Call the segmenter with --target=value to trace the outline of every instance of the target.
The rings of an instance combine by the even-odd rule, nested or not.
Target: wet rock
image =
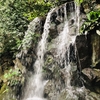
[[[95,81],[100,81],[100,69],[96,69],[86,68],[82,70],[82,73],[86,75],[91,81],[95,79],[97,80]]]
[[[35,69],[32,67],[36,59],[36,53],[37,49],[36,51],[38,41],[41,39],[41,36],[43,32],[43,29],[45,21],[45,17],[39,17],[35,18],[32,22],[31,21],[28,27],[28,29],[25,33],[24,40],[23,38],[22,44],[22,48],[21,52],[19,52],[16,56],[20,61],[21,62],[23,66],[25,66],[26,69],[32,71]]]
[[[80,68],[78,69],[82,69],[87,67],[90,66],[91,62],[91,54],[92,56],[91,51],[91,47],[92,49],[90,42],[90,40],[86,37],[88,36],[83,35],[77,36],[76,38],[76,42],[77,54],[79,63],[78,61],[79,65]]]
[[[100,36],[96,34],[92,34],[91,37],[92,51],[92,63],[91,67],[95,67],[99,69],[100,69]]]
[[[80,87],[80,89],[83,85],[83,84],[82,80],[78,71],[77,71],[73,72],[73,73],[70,84],[72,85],[70,86]]]
[[[54,39],[58,36],[61,31],[63,31],[65,18],[67,15],[64,14],[64,10],[68,11],[67,12],[67,14],[70,14],[67,16],[71,16],[72,15],[68,12],[72,12],[75,11],[74,6],[74,2],[68,2],[70,3],[66,3],[62,5],[55,9],[53,13],[52,13],[50,18],[51,22],[51,23],[50,27],[49,32],[50,30],[48,40],[49,42],[53,41],[51,40]],[[72,20],[69,20],[70,25],[68,25],[72,28],[68,31],[71,31],[70,35],[71,33],[71,35],[75,35],[76,26],[75,28],[74,23],[75,22],[74,19],[70,19]],[[72,10],[71,8],[70,10],[70,6],[73,6]],[[65,6],[65,10],[64,8]]]
[[[65,87],[66,74],[65,74],[63,69],[61,70],[59,66],[59,63],[58,65],[56,61],[55,61],[53,56],[49,53],[48,52],[45,56],[45,64],[43,68],[44,72],[43,70],[44,78],[48,80],[49,78],[49,80],[45,86],[44,89],[44,97],[45,97],[49,100],[54,100],[60,97],[60,98],[64,98],[62,97],[58,96],[61,94],[59,94],[61,90]],[[64,94],[60,95],[62,96]]]
[[[51,42],[52,39],[56,38],[58,34],[57,30],[56,26],[57,28],[56,24],[52,23],[50,26],[49,33],[48,42]]]
[[[61,91],[61,92],[58,97],[58,100],[66,100],[67,91],[65,90]]]
[[[100,94],[98,94],[94,92],[88,92],[87,95],[86,99],[89,100],[99,100],[100,98]]]
[[[30,23],[28,26],[28,30],[27,30],[26,34],[31,33],[33,32],[34,34],[38,33],[42,33],[43,31],[43,26],[45,22],[45,17],[37,17],[31,22]]]
[[[17,58],[14,60],[13,61],[15,65],[15,67],[14,65],[15,69],[17,69],[23,74],[27,73],[26,72],[26,70],[25,65],[24,67],[18,58]]]
[[[98,0],[88,0],[84,2],[81,4],[81,12],[84,13],[88,13],[92,11],[93,9],[95,11],[100,9],[100,1]]]
[[[100,4],[100,0],[96,0],[96,3],[99,4]]]
[[[93,30],[89,33],[89,34],[85,36],[86,35],[81,35],[76,37],[76,44],[78,59],[78,69],[79,67],[80,71],[78,71],[83,73],[79,75],[83,77],[80,78],[82,79],[84,84],[85,84],[86,88],[90,89],[92,91],[99,92],[100,88],[100,70],[99,72],[100,66],[100,51],[99,53],[100,49],[100,36],[95,33],[95,29]]]
[[[61,86],[60,80],[57,80],[55,81],[55,80],[49,80],[48,83],[46,85],[44,90],[44,95],[48,100],[54,100],[56,99],[59,100],[62,99],[65,100],[65,99],[63,99],[64,98],[67,96],[65,95],[66,93],[65,92],[61,92],[62,91],[62,87]],[[61,93],[60,92],[61,92]],[[64,97],[63,97],[64,96]]]
[[[89,86],[90,87],[86,87],[91,89],[90,90],[97,92],[99,92],[100,94],[100,70],[96,69],[86,68],[82,70],[82,72],[85,76],[84,77],[85,81],[86,79],[85,84]]]
[[[44,94],[47,99],[47,95],[48,97],[51,90],[52,93],[53,90],[52,81],[48,81],[48,83],[46,84],[44,92],[46,94]]]
[[[62,30],[63,32],[64,24],[65,23],[62,23],[57,26],[57,28],[59,34]]]
[[[32,70],[33,72],[33,67],[32,66],[36,59],[36,56],[35,51],[34,51],[36,48],[33,50],[33,47],[32,47],[27,50],[22,50],[16,57],[19,59],[23,66],[26,66],[24,67],[28,70]]]

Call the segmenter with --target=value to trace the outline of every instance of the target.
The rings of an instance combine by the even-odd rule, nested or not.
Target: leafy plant
[[[8,71],[9,72],[4,74],[4,78],[6,79],[9,86],[14,86],[20,83],[21,81],[22,74],[18,71],[20,70],[15,70],[11,69]]]
[[[13,71],[11,68],[7,74],[6,72],[4,76],[6,79],[10,79],[15,76],[18,76],[19,73],[18,70]]]
[[[0,0],[0,20],[1,18],[0,23],[0,56],[3,55],[10,55],[12,56],[16,54],[19,50],[20,44],[21,44],[24,37],[24,34],[27,29],[27,27],[30,21],[34,19],[34,18],[38,16],[42,16],[46,14],[51,7],[52,5],[52,3],[48,2],[44,2],[44,0]]]
[[[32,40],[35,45],[38,41],[38,39],[41,35],[37,33],[36,34],[32,32],[31,32],[26,35],[25,36],[21,44],[23,48],[24,49],[29,48],[31,46],[32,42]]]
[[[78,6],[79,5],[84,2],[83,1],[83,0],[75,0],[75,2]]]
[[[92,11],[87,14],[87,18],[89,21],[93,21],[93,22],[99,19],[100,17],[100,11]]]
[[[87,19],[83,24],[80,31],[81,31],[82,34],[86,33],[91,30],[95,28],[95,27],[99,27],[100,25],[100,11],[98,10],[96,11],[91,11],[88,13],[87,14]]]

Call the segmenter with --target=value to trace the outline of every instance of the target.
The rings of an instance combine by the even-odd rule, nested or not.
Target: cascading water
[[[49,31],[48,28],[49,30],[50,24],[50,16],[53,10],[53,9],[48,13],[44,27],[44,30],[41,41],[39,43],[37,49],[37,59],[33,67],[34,67],[35,72],[34,75],[33,75],[29,78],[25,91],[27,92],[25,92],[23,100],[44,100],[43,96],[43,92],[45,83],[42,78],[42,67],[44,64],[44,55],[46,51],[46,47],[47,39]]]
[[[78,35],[79,27],[79,8],[77,7],[74,8],[72,4],[73,3],[69,3],[70,8],[68,13],[66,8],[66,4],[65,3],[64,10],[64,24],[63,31],[60,32],[58,37],[56,39],[56,54],[54,56],[57,61],[61,66],[64,65],[66,76],[67,74],[66,87],[66,91],[68,91],[68,93],[66,97],[67,100],[76,100],[79,98],[73,93],[77,92],[80,93],[84,92],[83,91],[82,87],[81,89],[76,88],[76,89],[70,85],[70,83],[72,75],[72,71],[73,67],[75,70],[76,66],[77,65],[72,66],[70,60],[70,45],[74,43],[76,35],[77,33]],[[37,50],[37,59],[34,65],[34,75],[32,75],[29,79],[27,83],[27,85],[24,91],[26,91],[25,92],[24,96],[22,100],[46,100],[43,97],[44,86],[46,82],[44,80],[43,82],[42,72],[42,68],[44,65],[44,56],[46,52],[47,43],[48,33],[49,35],[50,22],[51,24],[50,19],[51,15],[54,10],[54,9],[48,13],[44,27],[44,30],[41,41],[39,42]],[[71,24],[74,23],[73,25],[75,26],[74,29],[74,31],[71,31],[71,27],[70,24]],[[66,51],[67,53],[67,60],[66,57]],[[75,12],[74,10],[75,8]]]
[[[71,43],[73,45],[75,42],[76,35],[78,35],[79,31],[79,7],[75,6],[77,7],[73,8],[74,7],[70,5],[73,3],[69,3],[70,7],[69,12],[70,10],[69,16],[65,16],[67,15],[67,12],[66,5],[64,6],[65,22],[63,30],[59,35],[56,40],[57,40],[56,42],[57,46],[56,49],[56,53],[55,58],[56,58],[58,63],[62,66],[62,65],[64,66],[67,79],[66,80],[66,89],[67,93],[66,98],[68,100],[78,100],[79,97],[75,95],[78,94],[82,94],[84,92],[84,88],[83,87],[81,88],[76,88],[71,86],[71,84],[70,84],[74,68],[75,69],[77,69],[77,65],[76,64],[72,65],[70,64],[72,63],[74,63],[70,61],[70,47]],[[74,30],[74,34],[72,30],[71,32],[70,22],[72,20],[74,21],[74,25],[76,28]],[[66,55],[66,51],[67,53],[67,58]],[[76,50],[75,53],[76,55]],[[75,8],[75,12],[74,10]]]

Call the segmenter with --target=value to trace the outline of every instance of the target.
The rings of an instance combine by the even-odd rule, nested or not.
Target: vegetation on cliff
[[[84,0],[84,3],[83,1],[82,5],[84,9],[84,13],[86,14],[86,18],[82,26],[80,31],[82,34],[86,34],[90,31],[94,29],[96,30],[94,31],[100,31],[100,27],[99,29],[100,25],[100,4],[98,4],[98,0],[86,0],[88,1]]]
[[[13,87],[11,86],[16,86],[22,82],[21,78],[23,77],[22,74],[19,69],[15,70],[14,68],[13,70],[10,68],[13,68],[14,64],[12,60],[15,59],[15,56],[18,51],[20,51],[23,38],[24,38],[25,32],[27,29],[28,25],[30,22],[31,21],[38,16],[46,16],[47,12],[53,7],[57,6],[65,2],[60,0],[1,0],[0,3],[0,76],[0,92],[4,93],[8,91],[8,87],[6,88],[4,88],[3,87],[7,86]],[[85,15],[87,16],[83,24],[81,29],[81,33],[88,33],[90,30],[95,29],[98,35],[100,32],[100,9],[96,8],[96,2],[93,2],[96,0],[75,0],[78,5],[82,5],[83,6]],[[33,40],[35,40],[41,35],[34,35],[33,38],[34,36]],[[5,74],[3,78],[1,74]],[[71,0],[67,0],[65,1],[69,1]],[[26,38],[29,39],[29,37]],[[54,71],[56,71],[55,68]],[[5,83],[5,85],[2,84]],[[3,88],[3,90],[1,89]],[[55,2],[52,2],[53,1]]]

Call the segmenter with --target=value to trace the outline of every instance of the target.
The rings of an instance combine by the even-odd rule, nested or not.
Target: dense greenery
[[[81,33],[86,34],[90,31],[93,30],[95,30],[98,35],[99,35],[97,31],[99,31],[100,29],[100,10],[93,10],[89,12],[86,14],[87,17],[81,28]]]
[[[0,57],[3,54],[7,54],[12,55],[17,52],[24,36],[25,31],[27,30],[27,26],[31,20],[32,21],[35,17],[39,16],[43,16],[47,14],[47,13],[51,8],[56,6],[60,4],[61,3],[60,1],[62,0],[0,0]]]
[[[24,34],[24,33],[27,29],[27,26],[31,20],[38,16],[42,16],[46,14],[51,7],[52,5],[51,6],[50,2],[45,3],[44,0],[1,0],[0,3],[0,54],[5,54],[5,53],[13,55],[14,52],[18,51],[18,48],[22,41]]]
[[[80,33],[84,34],[89,32],[91,30],[97,28],[96,30],[98,30],[99,29],[100,30],[99,28],[98,28],[100,25],[100,9],[97,9],[96,6],[96,2],[98,1],[92,0],[75,0],[76,3],[79,7],[80,5],[85,7],[82,8],[85,8],[83,9],[87,11],[84,11],[86,15],[86,18],[80,30]]]

